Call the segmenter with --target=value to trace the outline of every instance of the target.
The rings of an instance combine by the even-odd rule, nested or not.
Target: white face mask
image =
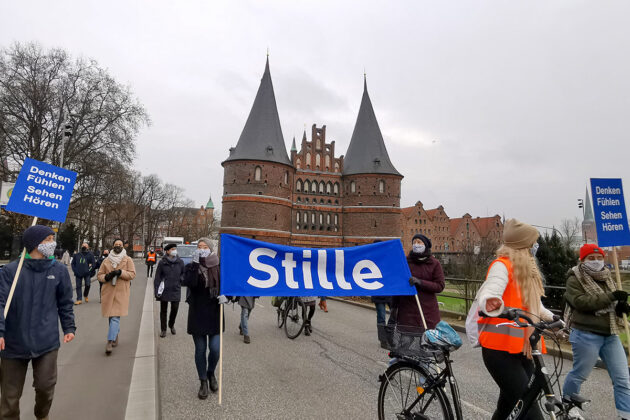
[[[602,260],[588,260],[583,263],[588,269],[595,272],[600,271],[604,268],[604,261]]]
[[[39,244],[37,248],[40,253],[46,258],[47,258],[53,255],[57,245],[55,241],[51,241],[53,242],[48,242]]]
[[[177,256],[177,251],[178,250],[174,249],[170,251],[169,255],[172,257],[173,257]]]
[[[200,249],[198,250],[200,258],[205,258],[211,254],[211,250],[209,249]]]
[[[413,244],[412,247],[414,253],[418,253],[420,254],[425,252],[426,248],[426,247],[423,243],[421,244]]]
[[[538,242],[534,243],[531,249],[531,252],[534,257],[535,257],[539,248],[539,244],[537,243]]]

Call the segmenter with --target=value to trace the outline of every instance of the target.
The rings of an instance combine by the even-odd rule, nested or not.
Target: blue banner
[[[77,174],[72,171],[32,159],[26,158],[19,174],[5,210],[60,222],[65,221]]]
[[[322,249],[312,248],[300,248],[268,243],[227,234],[221,234],[221,293],[230,296],[365,296],[412,295],[416,293],[415,288],[409,285],[410,272],[400,240],[393,240],[355,247]]]
[[[621,179],[603,179],[591,178],[591,190],[593,202],[593,207],[596,224],[598,246],[604,247],[630,245],[630,233]]]

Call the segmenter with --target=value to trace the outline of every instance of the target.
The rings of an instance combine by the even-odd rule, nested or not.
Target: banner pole
[[[18,265],[10,290],[5,306],[4,311],[4,317],[6,321],[6,319],[13,297],[18,280],[23,264],[25,257],[26,252],[26,248],[23,248]],[[31,226],[33,226],[37,223],[38,217],[34,217]]]
[[[617,252],[616,247],[613,247],[613,260],[615,269],[617,285],[618,289],[622,291],[622,286],[619,269],[618,262]],[[626,337],[628,344],[628,348],[630,352],[630,332],[628,324],[628,320],[626,315],[624,312],[623,316],[625,333],[626,333]],[[629,358],[630,363],[630,355]]]
[[[218,404],[221,405],[222,403],[222,366],[223,344],[223,318],[224,314],[223,310],[224,304],[221,304],[220,307],[220,343],[219,366],[219,377],[218,386],[219,384],[218,391]]]
[[[421,317],[424,327],[425,331],[426,330],[428,329],[421,305],[419,299],[417,292],[414,296],[418,306]]]

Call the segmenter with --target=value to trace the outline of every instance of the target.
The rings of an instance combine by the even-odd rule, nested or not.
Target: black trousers
[[[48,414],[52,404],[57,377],[57,358],[58,350],[54,350],[33,359],[16,359],[2,358],[0,364],[0,419],[7,420],[20,420],[19,402],[22,394],[29,362],[32,362],[33,374],[33,386],[35,390],[35,397],[34,414],[37,419],[45,418]]]
[[[147,277],[151,277],[153,274],[153,272],[154,264],[147,264]]]
[[[522,354],[511,354],[505,351],[501,351],[482,348],[482,355],[484,363],[491,376],[500,388],[500,392],[497,407],[492,417],[492,420],[505,420],[508,416],[516,403],[526,390],[529,381],[535,370],[533,361],[528,359]],[[545,420],[537,404],[534,404],[529,410],[525,419],[530,420]]]
[[[167,310],[169,302],[167,301],[160,301],[160,323],[162,331],[166,331],[167,327]],[[180,301],[174,301],[170,302],[171,306],[170,316],[168,318],[168,327],[171,328],[174,326],[179,306]]]

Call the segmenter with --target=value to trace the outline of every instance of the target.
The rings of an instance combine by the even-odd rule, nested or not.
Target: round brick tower
[[[221,164],[224,168],[224,190],[222,200],[221,232],[277,243],[288,244],[291,235],[292,185],[295,171],[287,154],[279,119],[269,67],[268,58],[264,73],[253,105],[236,147],[230,149],[230,156]]]
[[[364,79],[364,89],[361,104],[349,147],[344,159],[343,174],[344,202],[343,208],[344,238],[344,247],[370,243],[377,240],[399,239],[401,232],[401,214],[400,203],[402,175],[396,170],[389,158],[367,89],[367,84]]]

